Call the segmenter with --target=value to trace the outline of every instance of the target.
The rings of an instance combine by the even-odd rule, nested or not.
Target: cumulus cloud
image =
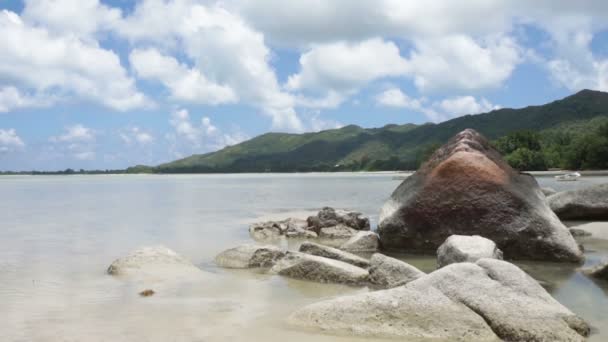
[[[0,14],[0,78],[38,92],[53,91],[60,94],[71,94],[100,103],[115,110],[126,110],[143,107],[150,104],[146,96],[136,89],[135,82],[121,65],[119,57],[113,52],[102,48],[96,43],[86,42],[71,34],[61,35],[54,34],[45,28],[30,25],[14,12],[3,10]]]
[[[119,134],[121,139],[125,144],[130,145],[135,144],[141,146],[149,145],[154,141],[154,137],[151,133],[147,132],[136,126],[135,126],[124,129]]]
[[[376,95],[376,102],[379,106],[402,108],[407,109],[424,114],[430,120],[434,122],[441,122],[456,117],[468,114],[476,114],[486,112],[500,108],[500,106],[494,105],[484,98],[477,99],[472,96],[456,96],[445,98],[440,101],[431,102],[425,98],[412,98],[403,92],[398,88],[390,88]]]
[[[96,155],[95,149],[96,147],[96,137],[97,133],[92,129],[81,124],[75,124],[64,128],[64,133],[60,135],[50,137],[49,140],[52,144],[46,148],[59,158],[68,157],[83,161],[90,161],[95,159]]]
[[[23,148],[25,144],[21,138],[18,135],[15,129],[0,129],[0,153],[4,154],[13,151]]]
[[[0,112],[8,112],[19,108],[36,107],[46,107],[52,105],[56,99],[52,97],[44,95],[33,95],[22,93],[20,90],[13,86],[0,87]]]
[[[65,128],[65,133],[61,135],[51,137],[50,140],[52,142],[66,142],[70,143],[77,142],[90,142],[95,140],[95,134],[93,130],[80,124],[74,124],[76,125],[69,126]]]

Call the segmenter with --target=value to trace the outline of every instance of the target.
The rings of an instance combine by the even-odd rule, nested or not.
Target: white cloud
[[[141,146],[148,145],[154,141],[154,137],[151,133],[147,132],[136,126],[130,127],[121,131],[119,134],[120,137],[123,142],[128,145],[132,144],[136,144]]]
[[[456,117],[468,114],[476,114],[486,112],[500,108],[500,106],[494,105],[484,98],[478,99],[472,96],[454,96],[430,103],[426,98],[422,98],[418,99],[409,97],[398,88],[391,88],[379,93],[376,97],[376,103],[381,106],[403,108],[422,113],[430,120],[434,122],[441,122]]]
[[[117,8],[112,8],[100,3],[100,0],[25,0],[25,5],[22,16],[24,20],[37,26],[44,27],[54,32],[65,35],[77,35],[88,39],[101,30],[107,30],[116,25],[121,16],[121,10]]]
[[[169,89],[173,98],[179,100],[183,100],[189,102],[214,105],[218,104],[236,102],[237,96],[230,87],[217,84],[210,82],[197,68],[190,68],[180,63],[173,57],[162,55],[158,50],[154,49],[139,50],[135,49],[131,53],[129,58],[132,66],[135,71],[140,78],[145,79],[159,80]]]
[[[57,35],[50,32],[45,28],[32,26],[25,22],[16,14],[10,11],[4,10],[0,13],[0,77],[13,83],[39,92],[52,91],[59,94],[72,94],[82,98],[97,102],[116,110],[126,110],[143,107],[150,104],[148,99],[136,89],[134,80],[129,77],[125,69],[121,66],[119,58],[114,52],[102,48],[96,43],[84,41],[73,35]]]
[[[95,132],[91,129],[80,124],[74,124],[76,125],[69,126],[65,128],[65,133],[61,135],[52,137],[51,136],[50,141],[55,142],[65,142],[69,143],[76,142],[90,142],[95,140]]]
[[[73,156],[75,159],[82,160],[94,160],[96,155],[94,151],[84,151],[82,152],[77,152],[73,154]]]
[[[0,129],[0,154],[2,154],[17,150],[22,148],[26,145],[21,138],[17,134],[16,129]]]
[[[8,112],[16,109],[30,107],[44,107],[49,106],[56,100],[53,98],[48,96],[24,94],[20,90],[13,86],[0,87],[0,112]]]
[[[123,19],[116,29],[118,34],[135,42],[150,42],[163,46],[166,50],[183,54],[193,64],[193,68],[175,67],[183,74],[189,75],[196,74],[197,84],[201,84],[201,79],[222,87],[222,101],[233,101],[237,98],[243,103],[260,108],[262,113],[271,117],[273,128],[277,128],[297,131],[302,130],[302,124],[294,108],[294,97],[280,89],[275,72],[270,65],[271,52],[265,43],[263,34],[254,30],[237,14],[229,11],[220,4],[208,5],[194,1],[173,1],[145,0],[138,3],[133,13]],[[234,93],[229,94],[228,88]],[[169,87],[173,90],[176,86]]]

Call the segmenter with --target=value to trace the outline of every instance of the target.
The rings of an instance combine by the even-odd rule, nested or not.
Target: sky
[[[267,132],[309,132],[355,124],[364,127],[378,127],[388,124],[439,122],[467,114],[474,114],[504,107],[520,107],[550,102],[586,88],[608,91],[608,0],[472,0],[464,1],[442,0],[224,0],[0,0],[0,170],[116,169],[138,164],[154,165],[194,154],[211,152]]]

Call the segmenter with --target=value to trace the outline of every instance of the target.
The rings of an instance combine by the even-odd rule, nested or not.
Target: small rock
[[[272,267],[276,261],[285,256],[285,252],[276,246],[269,245],[261,246],[250,244],[247,244],[226,250],[216,256],[215,261],[219,266],[227,268],[247,268],[268,267]]]
[[[353,252],[374,252],[378,250],[379,246],[379,238],[377,234],[373,232],[369,231],[360,231],[353,236],[340,247],[340,249]]]
[[[340,210],[336,210],[330,207],[323,207],[316,216],[311,216],[307,219],[308,227],[310,227],[316,231],[319,232],[321,228],[336,226],[340,224],[343,224],[356,230],[369,230],[370,228],[369,219],[358,212],[351,212]]]
[[[589,232],[583,229],[575,228],[570,228],[570,233],[571,233],[573,237],[583,237],[590,236],[593,235]]]
[[[589,268],[583,270],[583,272],[589,276],[599,279],[608,280],[608,261],[605,261],[593,267]]]
[[[365,269],[340,261],[298,252],[288,252],[286,256],[277,262],[270,271],[272,273],[297,279],[313,281],[324,283],[338,283],[354,285],[360,285],[366,283],[368,279],[368,273]]]
[[[557,193],[557,191],[551,188],[547,187],[542,187],[541,190],[546,197],[553,195]]]
[[[298,251],[313,255],[332,259],[337,260],[348,263],[357,267],[366,268],[370,266],[370,261],[369,261],[354,254],[343,251],[339,249],[326,246],[311,242],[303,242]]]
[[[327,227],[320,228],[318,236],[325,239],[348,239],[355,235],[358,231],[343,224],[338,224],[338,225]]]
[[[502,252],[493,241],[476,235],[472,236],[452,235],[439,247],[437,252],[438,262],[438,267],[442,267],[453,263],[466,262],[475,262],[480,259],[485,258],[492,258],[502,260],[503,256]]]
[[[260,241],[272,240],[277,239],[283,234],[283,230],[279,222],[271,221],[266,222],[255,223],[250,226],[249,231],[253,239]]]
[[[139,293],[140,296],[144,297],[148,297],[153,295],[156,293],[151,289],[146,289]]]
[[[383,255],[375,252],[372,256],[370,261],[371,265],[369,269],[370,277],[370,282],[384,288],[391,288],[404,285],[425,275],[427,275],[415,267],[400,260]]]
[[[137,249],[126,256],[116,260],[107,268],[107,273],[111,275],[122,276],[139,276],[157,278],[162,279],[177,275],[187,275],[202,274],[201,270],[195,266],[188,260],[175,252],[163,246],[150,246]]]

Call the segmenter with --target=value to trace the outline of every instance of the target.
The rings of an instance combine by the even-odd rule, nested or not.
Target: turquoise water
[[[283,325],[283,318],[298,307],[333,296],[368,291],[364,289],[297,281],[248,271],[230,271],[217,268],[212,263],[213,257],[222,250],[249,241],[247,225],[256,220],[306,215],[325,205],[360,211],[369,216],[375,225],[380,207],[400,181],[393,179],[394,174],[341,173],[337,174],[202,175],[30,176],[0,177],[0,304],[2,341],[221,341],[227,340],[308,341],[348,341],[353,339],[314,335],[292,331]],[[155,296],[141,299],[137,294],[142,286],[106,276],[105,269],[114,260],[141,245],[163,244],[192,260],[206,272],[206,281],[161,284]],[[589,321],[596,328],[591,340],[608,340],[608,285],[589,280],[572,267],[558,264],[519,263],[533,276],[551,284],[551,292],[558,300]],[[581,240],[587,248],[588,263],[592,264],[608,256],[608,239],[595,236]],[[540,184],[560,190],[608,181],[606,177],[586,177],[580,181],[559,183],[550,178],[538,177]],[[409,262],[429,271],[434,268],[434,257],[402,256]]]

